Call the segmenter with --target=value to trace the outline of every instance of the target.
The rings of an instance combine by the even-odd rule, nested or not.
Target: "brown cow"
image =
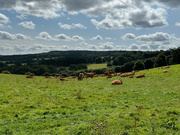
[[[26,76],[26,78],[35,78],[35,76],[31,76],[30,75]]]
[[[163,67],[163,69],[168,68],[170,68],[170,66],[167,66]]]
[[[145,77],[145,73],[141,74],[140,74],[135,77],[137,78],[141,78]]]
[[[69,76],[68,79],[75,79],[77,77],[75,76]]]
[[[130,76],[126,73],[124,73],[120,75],[122,76],[120,77],[125,77]]]
[[[133,75],[130,75],[129,78],[133,78]]]
[[[89,77],[93,78],[95,74],[96,76],[96,73],[86,73],[86,79]]]
[[[78,77],[78,80],[83,80],[84,76],[83,72],[82,74],[81,72]]]
[[[59,78],[61,79],[59,80],[65,82],[63,81],[68,81],[70,80],[63,78]]]
[[[112,81],[112,85],[118,85],[123,84],[122,81],[122,79],[118,79],[120,80],[116,80]]]
[[[168,71],[168,70],[164,70],[163,73],[169,72]]]
[[[26,78],[35,78],[35,74],[33,73],[29,74],[31,75],[26,76]]]

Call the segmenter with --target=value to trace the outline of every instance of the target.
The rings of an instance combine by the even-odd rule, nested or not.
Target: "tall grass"
[[[64,134],[62,135],[77,134],[108,134],[127,134],[131,135],[136,134],[171,134],[178,135],[180,132],[180,85],[180,65],[175,65],[170,68],[168,73],[163,73],[163,69],[159,69],[157,68],[138,72],[141,73],[145,73],[147,77],[138,79],[136,78],[122,78],[123,83],[124,84],[115,86],[110,84],[113,80],[121,78],[119,76],[111,78],[100,77],[84,79],[83,81],[73,80],[73,79],[65,82],[61,82],[56,79],[49,79],[37,76],[35,79],[28,79],[20,75],[0,74],[0,134],[19,134],[17,135],[25,134]]]

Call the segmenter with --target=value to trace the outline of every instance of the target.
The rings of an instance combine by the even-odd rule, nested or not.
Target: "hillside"
[[[163,69],[154,68],[147,70],[143,70],[135,74],[146,73],[146,78],[124,78],[117,76],[112,78],[100,77],[90,78],[79,81],[76,79],[68,79],[70,81],[62,82],[58,79],[51,79],[38,76],[34,79],[26,79],[24,75],[8,75],[0,74],[0,124],[0,132],[3,134],[16,134],[20,135],[25,134],[61,134],[65,135],[74,134],[94,134],[92,135],[101,134],[124,134],[128,135],[135,134],[180,134],[180,97],[179,99],[180,91],[180,87],[179,83],[180,79],[180,65],[172,65],[167,73],[163,73]],[[123,84],[115,86],[111,85],[112,80],[122,78]]]
[[[54,51],[45,53],[35,54],[19,55],[14,55],[4,56],[0,55],[0,61],[6,61],[8,63],[15,63],[13,64],[20,63],[32,63],[37,61],[38,60],[48,59],[52,58],[65,57],[95,57],[102,56],[100,57],[107,56],[112,56],[116,57],[126,52],[129,52],[127,51],[80,51],[76,50],[78,51]]]

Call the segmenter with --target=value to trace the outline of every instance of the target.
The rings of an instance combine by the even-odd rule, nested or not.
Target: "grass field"
[[[27,135],[47,135],[51,134],[66,135],[116,135],[178,135],[180,134],[180,65],[174,65],[169,68],[167,73],[163,73],[163,69],[153,69],[142,71],[136,74],[143,73],[147,74],[145,78],[122,78],[123,85],[111,85],[112,81],[122,77],[117,76],[112,78],[100,77],[84,79],[83,81],[73,80],[73,79],[66,82],[61,82],[57,79],[49,79],[37,76],[35,79],[27,79],[26,76],[18,75],[10,75],[0,74],[0,134]]]
[[[88,70],[92,69],[96,69],[107,68],[107,63],[103,63],[101,64],[92,64],[88,65],[87,69],[88,67]]]

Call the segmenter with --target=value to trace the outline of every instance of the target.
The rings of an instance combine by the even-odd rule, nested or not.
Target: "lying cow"
[[[169,72],[168,71],[168,70],[164,70],[163,73]]]
[[[90,77],[93,78],[95,74],[96,76],[96,73],[86,73],[86,79]]]
[[[122,81],[122,79],[118,79],[120,80],[116,80],[112,81],[112,85],[118,85],[123,84]]]
[[[135,77],[137,78],[141,78],[145,77],[145,73],[141,74],[140,74]]]

